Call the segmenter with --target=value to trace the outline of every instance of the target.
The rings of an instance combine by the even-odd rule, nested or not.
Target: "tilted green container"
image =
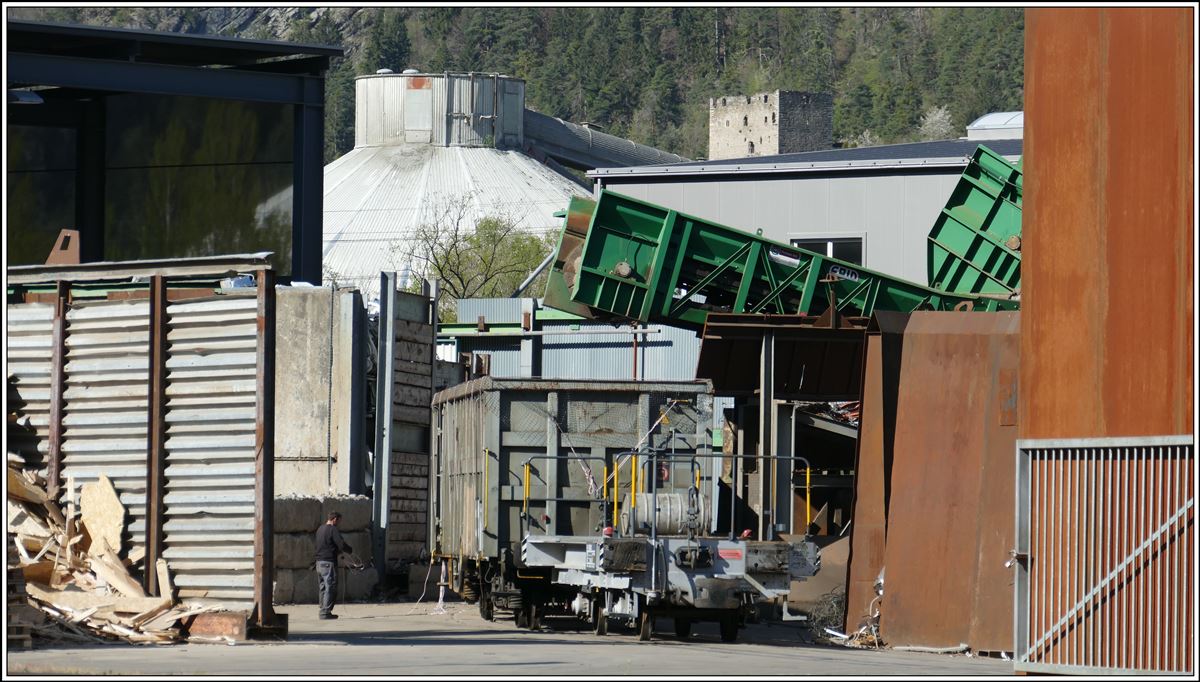
[[[545,295],[545,305],[591,318],[608,317],[641,322],[658,322],[694,328],[703,326],[709,312],[759,313],[821,315],[834,302],[840,315],[865,317],[877,310],[901,311],[966,309],[983,310],[1016,309],[1013,302],[972,296],[952,295],[765,238],[681,213],[603,189],[597,200],[572,199]]]
[[[1021,256],[1020,252],[1022,184],[1022,170],[982,144],[976,151],[928,236],[928,286],[957,294],[980,294],[1003,295],[1019,293]]]

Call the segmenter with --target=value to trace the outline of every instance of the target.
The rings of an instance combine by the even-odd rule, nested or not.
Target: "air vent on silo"
[[[378,74],[390,74],[395,73],[390,69],[386,68],[382,68],[377,70],[375,73]]]
[[[419,73],[419,70],[411,68],[409,68],[402,71],[402,74],[415,74]]]

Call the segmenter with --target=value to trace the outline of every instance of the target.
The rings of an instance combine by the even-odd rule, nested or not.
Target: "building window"
[[[764,95],[763,97],[763,101],[764,103],[768,103],[768,95]]]
[[[773,125],[776,121],[776,116],[775,112],[772,112],[771,117],[771,122]]]
[[[725,123],[726,123],[726,127],[729,127],[730,125],[730,121],[727,119]]]
[[[753,101],[752,100],[750,96],[747,96],[746,99],[746,103],[749,104]]]
[[[721,103],[722,101],[722,106],[726,106],[727,104],[726,98],[722,98]]]
[[[744,116],[743,119],[743,126],[748,126],[748,116]]]
[[[755,146],[753,142],[752,141],[748,143],[748,153],[750,154],[754,154]]]
[[[805,250],[842,261],[859,265],[863,265],[863,238],[802,238],[790,240],[792,245]]]
[[[768,117],[764,116],[764,124],[768,123],[767,122],[767,118]]]

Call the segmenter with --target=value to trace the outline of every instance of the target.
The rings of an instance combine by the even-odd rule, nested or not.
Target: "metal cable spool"
[[[658,492],[657,497],[658,512],[657,517],[657,530],[658,534],[674,535],[686,533],[688,528],[688,495],[684,493],[668,492]],[[632,506],[630,496],[625,494],[621,505],[622,533],[628,535],[643,532],[643,528],[649,528],[651,521],[651,493],[639,491],[637,508]],[[704,512],[703,496],[700,496],[698,502],[698,515],[703,518]]]

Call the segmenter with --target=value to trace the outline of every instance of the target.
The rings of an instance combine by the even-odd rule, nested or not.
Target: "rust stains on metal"
[[[260,270],[257,274],[257,315],[256,320],[258,337],[256,386],[255,469],[254,601],[253,623],[259,628],[274,628],[280,623],[273,610],[273,513],[274,429],[276,293],[274,273],[270,270]]]
[[[1003,567],[1014,539],[1012,464],[1017,428],[1003,425],[1004,394],[997,377],[1002,370],[1018,368],[1019,313],[969,314],[919,311],[911,316],[904,335],[885,553],[886,577],[880,624],[882,638],[891,645],[953,646],[966,642],[972,650],[1012,651],[1012,577]]]
[[[1026,104],[1022,359],[1021,432],[1023,439],[1180,434],[1192,432],[1194,368],[1193,215],[1193,9],[1132,9],[1039,8],[1026,11]]]
[[[419,76],[417,77],[411,77],[407,79],[408,83],[408,90],[423,90],[432,89],[432,78]]]
[[[165,450],[166,432],[166,407],[167,303],[167,288],[166,277],[154,276],[150,283],[149,369],[148,434],[147,450],[145,560],[144,566],[156,566],[158,559],[162,557],[164,536],[163,530],[164,512],[166,454]],[[157,570],[145,570],[143,576],[143,586],[149,595],[159,595]]]
[[[49,494],[52,499],[57,498],[61,485],[61,475],[63,459],[63,418],[65,405],[64,394],[66,383],[65,375],[66,355],[66,311],[69,304],[70,289],[66,282],[58,281],[56,285],[52,326],[52,336],[50,390],[50,425],[48,441],[49,452],[47,477]]]

